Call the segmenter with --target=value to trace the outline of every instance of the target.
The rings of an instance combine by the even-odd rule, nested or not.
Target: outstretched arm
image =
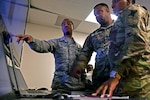
[[[21,40],[26,41],[26,43],[29,43],[33,41],[33,39],[31,35],[27,35],[21,34],[15,36],[19,39],[17,39],[18,44]]]

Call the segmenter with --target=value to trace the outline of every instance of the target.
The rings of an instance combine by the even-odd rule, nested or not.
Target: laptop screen
[[[13,96],[14,92],[15,91],[13,91],[11,82],[8,69],[7,65],[6,58],[4,51],[3,43],[2,38],[2,34],[0,34],[0,97],[1,97],[5,96],[9,94],[10,96],[12,94]]]
[[[8,67],[9,69],[10,77],[12,82],[13,88],[15,91],[24,90],[28,89],[27,85],[20,70],[20,69],[16,67],[17,68],[14,68],[10,66]]]
[[[5,31],[14,35],[14,36],[20,34],[25,34],[25,31],[27,22],[28,8],[29,0],[0,0],[0,12],[1,16],[0,17],[4,19],[3,20],[5,24],[6,28],[3,28],[2,31]],[[17,40],[17,38],[15,38],[12,36],[11,35],[12,41],[12,45],[13,43],[12,47],[14,51],[13,51],[15,59],[16,60],[15,63],[17,66],[18,67],[20,67],[20,65],[22,54],[23,44],[22,40],[18,45]]]

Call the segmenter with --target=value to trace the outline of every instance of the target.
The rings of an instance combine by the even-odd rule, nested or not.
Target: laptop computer
[[[47,89],[44,90],[40,89],[41,90],[35,89],[29,89],[27,85],[21,72],[20,67],[18,67],[18,62],[16,63],[14,51],[15,51],[13,47],[13,45],[10,39],[9,45],[8,43],[7,46],[4,42],[4,40],[2,34],[1,35],[1,45],[2,45],[1,47],[2,51],[1,49],[1,54],[3,54],[3,59],[1,60],[3,60],[2,64],[5,65],[3,69],[4,69],[8,72],[6,73],[5,74],[4,79],[0,82],[5,81],[6,81],[5,77],[7,76],[7,79],[9,82],[10,91],[14,91],[12,92],[15,93],[17,97],[42,97],[51,93],[52,92]]]
[[[9,71],[12,84],[14,90],[18,98],[19,97],[26,97],[24,98],[31,97],[29,98],[34,97],[44,97],[46,95],[51,94],[51,91],[44,89],[46,90],[31,89],[29,89],[25,81],[19,68],[14,68],[10,66],[8,67],[9,69]]]
[[[2,39],[2,35],[0,33],[0,100],[7,99],[5,100],[10,100],[14,98],[15,98],[15,93],[14,93],[10,79],[10,77],[8,69],[5,55],[4,50]],[[1,29],[1,24],[0,26],[0,31]]]

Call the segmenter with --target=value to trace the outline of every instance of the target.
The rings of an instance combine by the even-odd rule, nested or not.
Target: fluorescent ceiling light
[[[91,12],[85,20],[86,21],[96,23],[98,23],[96,20],[94,13],[94,10],[91,11]],[[117,16],[113,14],[111,14],[112,19],[115,20],[117,19]]]

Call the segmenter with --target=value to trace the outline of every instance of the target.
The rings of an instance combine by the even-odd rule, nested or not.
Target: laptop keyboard
[[[38,94],[43,95],[46,94],[44,95],[49,94],[52,92],[48,90],[37,90],[33,89],[29,89],[27,90],[22,90],[20,91],[22,95],[23,94],[30,94],[28,95],[33,94]]]
[[[48,92],[48,90],[41,90],[29,89],[30,90],[25,90],[29,93],[39,93]]]

